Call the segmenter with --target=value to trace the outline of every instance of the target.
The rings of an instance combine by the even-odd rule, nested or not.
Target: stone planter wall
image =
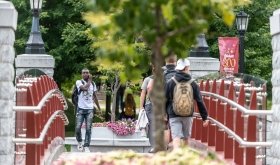
[[[124,136],[119,136],[112,132],[109,128],[105,127],[93,127],[92,130],[91,141],[90,148],[91,152],[106,152],[114,150],[129,150],[127,149],[133,150],[136,152],[142,153],[146,153],[150,149],[150,145],[149,141],[147,137],[142,137],[140,132],[137,132],[132,135]],[[66,137],[65,140],[65,144],[67,144],[71,145],[71,151],[77,151],[77,142],[75,137]],[[84,141],[85,130],[83,127],[82,130],[83,139]]]

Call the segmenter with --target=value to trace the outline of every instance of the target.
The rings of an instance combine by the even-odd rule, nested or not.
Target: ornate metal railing
[[[69,123],[64,111],[68,108],[66,101],[63,95],[59,90],[54,80],[47,76],[43,76],[36,78],[24,78],[17,81],[16,88],[16,105],[13,109],[16,113],[16,134],[13,140],[16,147],[15,164],[44,164],[48,159],[47,157],[51,155],[50,153],[56,149],[53,149],[64,143],[64,126]]]
[[[225,82],[224,80],[218,81],[208,81],[205,82],[201,81],[200,86],[204,101],[209,113],[209,119],[211,123],[207,128],[202,127],[201,117],[198,113],[197,106],[195,112],[192,136],[195,139],[207,144],[209,147],[213,147],[216,152],[223,152],[224,158],[227,159],[232,159],[237,164],[255,164],[265,157],[265,147],[271,147],[272,143],[270,142],[266,142],[265,132],[266,118],[267,115],[272,115],[272,111],[266,109],[266,96],[265,87],[261,87],[255,88],[245,84],[237,84],[233,82]]]

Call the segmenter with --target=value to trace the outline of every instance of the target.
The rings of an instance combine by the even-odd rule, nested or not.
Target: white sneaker
[[[90,151],[89,147],[84,147],[84,152],[89,153],[90,153]]]
[[[83,147],[82,142],[78,142],[77,149],[79,151],[83,151]]]

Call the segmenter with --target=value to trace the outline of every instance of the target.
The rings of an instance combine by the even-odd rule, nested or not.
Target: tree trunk
[[[161,49],[163,41],[162,38],[158,37],[156,41],[155,45],[153,48],[154,52],[152,56],[152,61],[154,65],[155,68],[154,73],[154,81],[153,88],[151,94],[151,98],[153,106],[153,123],[152,121],[153,127],[153,137],[155,144],[154,149],[155,147],[155,151],[161,151],[165,150],[164,137],[164,128],[165,124],[163,118],[164,120],[165,108],[165,93],[163,81],[163,71],[162,69],[164,58],[162,54]]]
[[[106,121],[110,121],[110,117],[111,107],[111,94],[110,93],[112,92],[106,92],[106,104],[105,119]],[[110,88],[108,89],[107,87],[107,90],[110,90]]]
[[[123,101],[124,93],[126,86],[122,85],[120,85],[120,86],[117,93],[116,100],[117,98],[116,103],[116,116],[119,117],[120,117],[120,115],[119,110],[124,111],[124,109],[123,105],[124,107],[123,103],[124,105]]]
[[[111,122],[115,122],[116,118],[115,120],[116,116],[116,103],[117,99],[116,101],[118,89],[120,88],[120,84],[119,79],[116,75],[115,82],[115,83],[112,94],[113,96],[112,108],[111,117]]]

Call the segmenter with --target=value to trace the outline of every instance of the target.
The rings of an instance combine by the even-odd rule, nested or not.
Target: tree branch
[[[165,38],[173,37],[174,36],[179,34],[184,33],[190,30],[191,28],[192,30],[192,26],[187,26],[189,27],[179,28],[181,29],[176,29],[172,31],[167,32],[164,37]]]

